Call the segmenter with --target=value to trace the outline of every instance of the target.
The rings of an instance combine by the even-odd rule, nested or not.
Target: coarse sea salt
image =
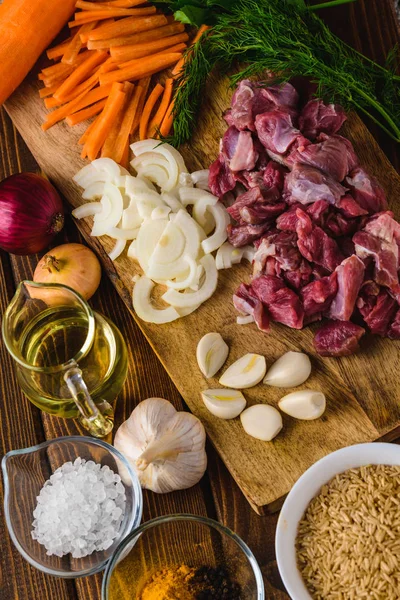
[[[106,465],[102,466],[91,460],[87,461],[79,457],[73,462],[66,462],[54,472],[50,479],[46,481],[37,498],[37,506],[33,512],[32,537],[46,547],[47,555],[63,556],[70,553],[73,558],[81,558],[89,555],[96,551],[106,550],[112,545],[119,532],[125,514],[126,500],[125,489],[120,477]]]

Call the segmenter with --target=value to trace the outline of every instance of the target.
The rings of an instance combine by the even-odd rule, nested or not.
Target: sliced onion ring
[[[159,324],[171,322],[180,317],[179,313],[171,306],[165,309],[157,309],[152,306],[151,298],[151,294],[154,284],[152,280],[146,277],[141,277],[135,284],[133,291],[133,307],[138,317],[144,321]]]
[[[186,308],[203,302],[209,298],[216,290],[218,278],[218,273],[215,265],[215,261],[212,255],[208,254],[198,261],[204,267],[205,277],[203,283],[197,292],[189,293],[181,293],[173,289],[170,289],[163,294],[162,298],[169,304],[177,308]]]

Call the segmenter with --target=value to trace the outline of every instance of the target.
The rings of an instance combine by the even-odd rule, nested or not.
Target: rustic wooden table
[[[260,517],[254,513],[212,447],[208,447],[209,466],[206,475],[198,485],[187,491],[163,495],[144,492],[144,520],[168,513],[187,512],[206,515],[219,520],[237,532],[249,545],[255,554],[264,573],[267,600],[287,600],[289,596],[285,592],[276,567],[274,548],[274,537],[277,515]],[[138,402],[150,396],[166,397],[182,409],[182,401],[170,379],[108,280],[104,276],[100,288],[93,299],[93,306],[110,317],[121,330],[128,344],[130,355],[130,367],[127,381],[116,405],[116,427],[127,417]],[[73,581],[49,577],[34,569],[23,559],[14,547],[7,533],[2,511],[0,511],[0,600],[100,600],[101,575]],[[0,357],[2,372],[0,379],[0,402],[1,454],[13,449],[31,446],[50,438],[76,434],[79,430],[73,421],[61,420],[42,413],[27,401],[18,388],[12,364],[3,344],[0,344]],[[357,49],[375,60],[383,62],[385,54],[400,40],[392,0],[359,0],[352,4],[325,10],[322,15],[334,32]],[[2,111],[0,129],[0,180],[16,172],[38,170],[35,161],[4,111]],[[39,257],[15,257],[0,251],[0,314],[2,314],[13,295],[19,281],[30,278]],[[371,124],[367,124],[396,168],[400,166],[399,147]],[[55,242],[80,241],[80,236],[69,217],[65,230]],[[3,489],[1,483],[0,494],[3,502]]]

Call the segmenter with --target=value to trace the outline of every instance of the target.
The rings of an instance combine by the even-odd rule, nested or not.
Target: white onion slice
[[[162,234],[152,254],[149,262],[153,263],[154,262],[163,265],[171,263],[177,260],[184,252],[186,241],[185,237],[180,227],[176,223],[169,221]]]
[[[133,240],[130,245],[127,252],[127,256],[132,259],[135,260],[137,260],[136,247],[136,240]]]
[[[193,187],[193,181],[190,173],[186,172],[181,172],[179,175],[178,182],[178,186]]]
[[[172,209],[170,210],[174,213],[178,212],[179,210],[183,208],[183,206],[181,203],[173,194],[169,193],[163,193],[161,196],[166,205]]]
[[[103,157],[105,158],[100,158],[96,159],[91,163],[96,170],[101,173],[107,173],[113,181],[121,175],[121,167],[114,161],[110,158]]]
[[[187,293],[185,294],[173,289],[169,289],[162,297],[167,303],[178,308],[183,308],[192,306],[203,302],[212,296],[217,287],[218,273],[215,265],[215,261],[212,255],[207,255],[200,259],[200,263],[204,268],[205,274],[205,278],[203,283],[197,292]]]
[[[101,202],[89,202],[78,207],[72,211],[72,216],[78,219],[84,218],[89,216],[93,216],[102,212],[103,208]]]
[[[162,191],[170,191],[177,186],[180,172],[187,172],[186,166],[180,153],[174,148],[168,144],[163,144],[156,140],[145,140],[134,143],[130,146],[136,158],[131,163],[132,167],[140,174],[144,174],[152,181],[158,184]],[[168,164],[168,180],[162,183],[152,174],[149,171],[145,172],[143,168],[144,163],[136,160],[150,153],[159,155],[157,159],[152,157],[154,166],[165,163],[159,159],[167,160]],[[138,171],[137,165],[141,165]],[[148,165],[151,163],[145,163]]]
[[[185,207],[190,204],[194,204],[193,211],[193,216],[201,227],[207,226],[208,232],[212,230],[210,228],[212,225],[206,214],[207,208],[210,206],[214,206],[218,201],[217,197],[203,190],[189,187],[182,187],[179,191],[179,196],[182,203]]]
[[[254,322],[254,318],[253,315],[247,315],[245,316],[237,316],[236,320],[238,325],[243,325],[250,324]]]
[[[125,248],[126,244],[126,240],[118,239],[114,247],[108,254],[109,258],[114,261],[114,260],[120,256]]]
[[[196,187],[210,192],[211,191],[208,184],[209,174],[209,169],[205,169],[203,170],[199,170],[191,174],[191,178]]]
[[[120,175],[117,177],[115,177],[113,182],[116,186],[125,190],[126,186],[127,175]]]
[[[189,267],[189,273],[185,279],[172,281],[173,280],[166,280],[165,284],[171,289],[182,290],[188,288],[192,285],[197,281],[197,262],[191,257],[185,255],[183,258],[187,263]]]
[[[139,156],[133,159],[130,164],[139,176],[143,176],[147,178],[158,186],[164,191],[170,191],[175,187],[178,174],[176,169],[172,176],[169,169],[169,162],[163,157],[155,153],[150,152]]]
[[[103,196],[104,192],[104,188],[105,182],[97,181],[88,186],[84,191],[82,194],[82,198],[84,199],[91,200],[95,198],[100,198]]]
[[[111,237],[118,240],[123,240],[127,241],[136,239],[139,232],[140,228],[128,229],[122,229],[118,227],[111,227],[106,234]]]
[[[139,231],[136,241],[136,251],[137,259],[143,271],[147,274],[149,260],[153,253],[165,229],[170,221],[158,219],[160,220],[148,220],[144,221]]]
[[[131,201],[130,206],[123,211],[121,225],[122,229],[131,229],[139,227],[143,221],[143,218],[139,214],[136,204]]]
[[[201,245],[205,253],[208,254],[213,251],[218,249],[223,244],[227,238],[227,227],[230,222],[230,217],[225,208],[220,202],[214,206],[209,206],[208,209],[212,214],[215,220],[216,226],[213,235],[202,241]]]
[[[104,185],[104,194],[100,202],[102,203],[103,208],[102,212],[94,216],[94,222],[91,234],[93,236],[100,236],[106,234],[109,228],[117,226],[121,219],[123,210],[123,199],[120,190],[114,185],[108,182]]]
[[[154,284],[151,280],[146,277],[141,277],[136,283],[133,290],[133,307],[138,317],[147,322],[159,324],[170,322],[176,320],[181,315],[171,306],[165,309],[157,309],[152,306],[151,298],[151,294]]]
[[[191,216],[183,208],[173,217],[173,223],[180,228],[186,237],[185,254],[197,259],[201,245],[201,229]]]
[[[154,208],[151,214],[151,219],[166,219],[171,211],[171,208],[167,206],[159,206]]]
[[[91,163],[82,168],[72,179],[81,187],[85,189],[91,185],[97,183],[102,182],[106,182],[111,181],[111,177],[109,173],[103,172],[99,172]]]
[[[136,193],[140,192],[151,191],[155,191],[150,182],[148,184],[146,179],[130,176],[126,178],[125,185],[125,189],[127,194],[134,197]]]

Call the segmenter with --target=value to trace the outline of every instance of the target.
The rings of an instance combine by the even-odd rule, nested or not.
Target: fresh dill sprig
[[[215,66],[224,74],[236,63],[246,63],[245,67],[232,77],[232,83],[236,83],[243,78],[264,76],[266,72],[274,73],[281,82],[296,76],[306,77],[317,84],[317,94],[329,102],[338,101],[347,109],[356,109],[368,116],[395,140],[400,142],[400,106],[399,77],[394,72],[397,62],[397,51],[391,53],[389,68],[383,67],[363,56],[336,37],[312,9],[304,8],[304,0],[234,0],[229,3],[225,0],[205,0],[206,7],[212,11],[214,24],[195,47],[189,50],[182,74],[176,86],[175,103],[174,133],[171,141],[176,147],[188,140],[195,125],[204,89],[209,74]]]

